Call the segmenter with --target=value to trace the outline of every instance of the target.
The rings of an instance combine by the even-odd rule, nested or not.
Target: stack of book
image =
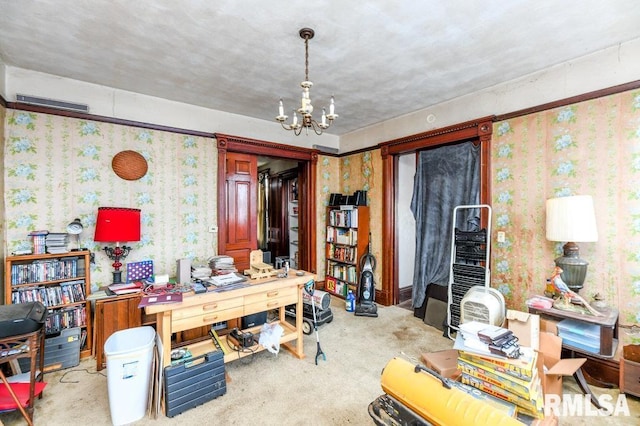
[[[45,238],[46,252],[52,254],[60,254],[69,252],[67,247],[68,239],[68,233],[48,233]]]
[[[218,256],[214,256],[209,259],[209,265],[211,269],[213,276],[224,275],[237,272],[237,269],[234,264],[234,260],[232,257],[224,255],[220,255]]]
[[[474,387],[491,395],[516,405],[519,413],[536,418],[544,418],[544,401],[542,385],[536,364],[538,353],[531,348],[518,346],[511,337],[510,331],[500,327],[472,324],[464,332],[458,333],[454,347],[458,352],[457,366],[461,373],[461,382]],[[461,332],[465,325],[470,323],[460,324]],[[491,349],[491,346],[501,347],[499,349]],[[518,351],[512,349],[515,345]]]
[[[212,273],[212,269],[208,267],[203,265],[192,265],[191,270],[191,275],[192,279],[197,280],[205,280],[211,277]]]
[[[125,283],[112,284],[108,286],[108,293],[110,292],[116,295],[119,295],[133,293],[138,293],[142,291],[143,287],[143,283],[140,281],[133,282]]]

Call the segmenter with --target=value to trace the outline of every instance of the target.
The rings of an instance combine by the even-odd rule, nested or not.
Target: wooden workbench
[[[248,280],[249,285],[238,289],[217,292],[212,290],[201,294],[185,294],[181,303],[152,305],[145,307],[146,314],[156,314],[156,330],[163,345],[163,366],[170,366],[171,340],[172,333],[182,331],[265,311],[279,309],[279,323],[285,331],[281,339],[281,345],[299,358],[304,358],[302,323],[302,315],[296,316],[295,326],[285,320],[285,306],[295,304],[297,312],[303,312],[303,286],[317,276],[306,271],[303,276],[296,276],[296,270],[290,270],[287,278]],[[214,344],[210,339],[187,346],[194,357],[216,350]],[[238,351],[226,354],[224,358],[226,363],[235,360],[252,353]],[[261,327],[256,327],[248,331],[258,332]],[[260,345],[253,352],[264,350]]]

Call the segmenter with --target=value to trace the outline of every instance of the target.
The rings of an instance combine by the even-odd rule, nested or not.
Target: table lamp
[[[122,283],[121,260],[125,258],[129,254],[131,247],[124,245],[120,246],[120,242],[134,242],[140,240],[140,229],[141,225],[140,216],[141,209],[117,207],[99,207],[97,217],[94,241],[99,242],[115,242],[115,247],[104,246],[104,250],[108,257],[114,261],[112,265],[114,269],[113,274],[113,284]]]
[[[76,236],[76,243],[77,247],[71,250],[74,251],[79,251],[83,249],[81,249],[80,240],[80,234],[81,234],[83,230],[83,226],[79,218],[77,218],[67,225],[67,233]]]
[[[587,271],[588,262],[579,257],[579,248],[576,242],[597,242],[598,236],[593,201],[592,197],[587,195],[566,196],[546,200],[546,239],[550,241],[563,241],[567,243],[563,246],[563,255],[555,259],[555,264],[563,270],[561,277],[570,289],[577,293],[583,286]]]

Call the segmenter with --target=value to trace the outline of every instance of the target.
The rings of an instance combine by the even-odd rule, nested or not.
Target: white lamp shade
[[[592,197],[588,195],[580,195],[564,197],[554,198],[546,200],[546,239],[550,241],[569,242],[594,242],[598,240],[598,236],[593,201]]]

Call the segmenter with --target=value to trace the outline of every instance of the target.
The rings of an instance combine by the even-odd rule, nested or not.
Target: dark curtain
[[[411,208],[416,224],[416,249],[412,295],[413,309],[423,308],[428,285],[433,284],[447,287],[449,280],[451,241],[453,225],[453,208],[459,205],[474,205],[479,203],[480,177],[480,147],[470,142],[463,142],[459,144],[444,146],[419,152],[418,157]],[[471,217],[463,217],[458,213],[459,227],[478,213],[473,209],[462,209]]]

